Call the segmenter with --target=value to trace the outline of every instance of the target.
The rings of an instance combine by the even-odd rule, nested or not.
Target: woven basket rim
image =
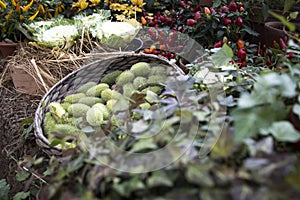
[[[121,53],[110,57],[97,60],[84,65],[70,73],[63,78],[55,84],[49,89],[47,93],[44,94],[38,105],[38,107],[35,113],[34,124],[34,131],[35,137],[41,139],[43,143],[50,147],[50,148],[60,152],[63,150],[61,148],[54,146],[50,146],[49,140],[47,138],[43,131],[38,131],[37,127],[39,127],[38,121],[39,115],[43,106],[43,104],[45,100],[52,91],[63,82],[69,78],[69,77],[86,68],[98,62],[103,62],[109,60],[116,59],[124,57],[132,57],[130,56],[139,57],[151,57],[162,61],[165,62],[171,66],[181,74],[185,74],[182,69],[175,64],[168,60],[164,57],[151,54],[140,53],[136,53],[132,52],[133,53]]]

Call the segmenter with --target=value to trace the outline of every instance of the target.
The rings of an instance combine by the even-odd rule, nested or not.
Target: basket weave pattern
[[[42,147],[45,152],[50,155],[61,155],[61,149],[56,147],[50,146],[48,140],[44,134],[43,129],[43,120],[47,111],[48,111],[48,107],[51,102],[62,102],[66,96],[75,92],[77,88],[78,88],[86,83],[91,81],[99,83],[103,77],[107,74],[117,70],[123,71],[128,69],[134,64],[138,62],[143,62],[159,64],[168,65],[174,68],[178,73],[184,74],[182,70],[176,65],[171,63],[164,59],[153,55],[137,54],[125,54],[101,60],[95,61],[84,66],[71,73],[64,78],[51,88],[44,96],[41,100],[35,115],[35,121],[34,121],[36,141],[39,146]]]

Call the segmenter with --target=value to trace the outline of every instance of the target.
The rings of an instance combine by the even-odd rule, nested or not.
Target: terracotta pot
[[[276,41],[278,42],[280,38],[284,38],[286,35],[284,31],[283,30],[283,24],[280,22],[276,21],[272,21],[270,22],[266,22],[265,25],[265,33],[264,39],[265,37],[265,43],[270,46],[272,45],[274,41]],[[297,31],[300,30],[300,24],[298,23],[294,23],[296,27]]]
[[[5,58],[9,56],[12,56],[14,52],[17,48],[19,45],[19,43],[14,43],[0,42],[0,51],[1,53],[3,58]]]
[[[214,0],[201,0],[199,1],[200,5],[205,6],[212,7]]]

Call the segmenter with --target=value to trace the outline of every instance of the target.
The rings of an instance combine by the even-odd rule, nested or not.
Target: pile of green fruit
[[[51,145],[65,149],[70,148],[74,148],[79,142],[96,133],[100,133],[109,134],[125,120],[117,117],[117,113],[125,110],[129,113],[127,117],[131,120],[136,120],[142,118],[135,109],[152,109],[155,105],[154,96],[162,93],[164,89],[164,84],[171,72],[171,68],[167,66],[158,65],[151,65],[145,62],[140,62],[131,66],[130,70],[122,71],[114,71],[104,76],[99,83],[93,82],[89,82],[81,86],[72,94],[66,96],[62,102],[51,102],[49,105],[49,111],[46,113],[43,124],[44,132],[47,136]]]

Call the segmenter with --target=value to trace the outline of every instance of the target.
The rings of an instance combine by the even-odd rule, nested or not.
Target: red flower
[[[230,24],[231,24],[231,19],[227,18],[223,18],[223,24],[226,26]]]
[[[235,12],[237,9],[237,4],[233,1],[231,1],[229,5],[229,11]]]
[[[243,26],[243,19],[240,17],[238,17],[235,22],[236,25],[240,27]]]
[[[202,19],[201,18],[201,16],[200,11],[197,11],[194,15],[194,20]]]
[[[196,20],[192,19],[188,19],[186,25],[189,26],[193,26],[198,22]]]

